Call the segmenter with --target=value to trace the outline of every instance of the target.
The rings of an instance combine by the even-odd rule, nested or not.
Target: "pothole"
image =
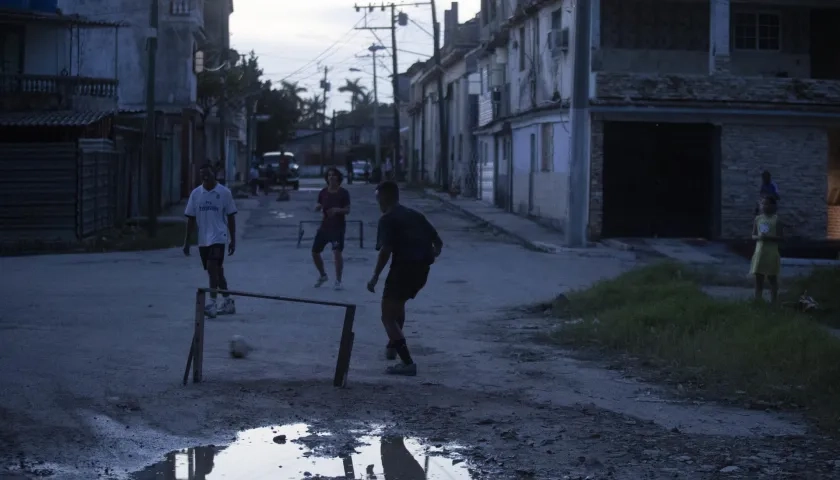
[[[380,479],[417,480],[474,480],[465,461],[458,452],[463,449],[456,445],[430,445],[419,439],[382,435],[378,432],[355,431],[344,434],[316,431],[304,423],[276,427],[265,427],[241,432],[232,444],[222,447],[210,445],[187,448],[167,454],[164,460],[132,475],[133,480],[172,480],[237,478],[284,480],[323,479],[335,480]]]

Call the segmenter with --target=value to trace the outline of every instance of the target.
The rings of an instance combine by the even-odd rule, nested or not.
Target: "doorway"
[[[811,79],[840,79],[840,59],[837,54],[840,49],[840,36],[836,35],[837,27],[840,23],[840,9],[815,9],[811,11],[810,41]]]
[[[711,124],[624,122],[604,122],[603,212],[603,237],[641,237],[710,238],[714,236],[718,205],[714,200],[719,177],[718,163],[715,145],[719,145],[718,130]]]

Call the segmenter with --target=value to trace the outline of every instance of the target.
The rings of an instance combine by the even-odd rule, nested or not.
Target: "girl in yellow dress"
[[[771,302],[775,303],[778,296],[778,277],[780,270],[780,259],[779,244],[782,239],[782,226],[777,215],[777,203],[775,198],[765,197],[761,204],[761,213],[755,218],[751,237],[756,241],[755,251],[751,262],[750,274],[755,276],[755,300],[762,300],[765,277],[770,285]]]

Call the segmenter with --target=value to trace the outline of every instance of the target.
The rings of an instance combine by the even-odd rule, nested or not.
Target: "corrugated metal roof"
[[[112,28],[129,25],[122,22],[116,22],[96,20],[90,19],[76,14],[70,15],[42,12],[31,10],[23,10],[0,7],[0,23],[16,22],[25,23],[29,22],[34,23],[48,23],[66,25]]]
[[[31,111],[29,112],[10,112],[0,114],[0,126],[31,127],[80,127],[89,125],[98,121],[112,114],[114,112],[88,111],[84,112],[68,111]]]

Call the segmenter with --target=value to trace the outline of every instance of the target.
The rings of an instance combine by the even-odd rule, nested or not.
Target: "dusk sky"
[[[364,10],[356,13],[353,0],[313,0],[298,2],[268,2],[261,0],[234,0],[234,9],[230,26],[232,46],[243,53],[252,50],[257,54],[266,78],[276,82],[285,80],[298,83],[313,92],[319,89],[319,82],[323,77],[325,66],[330,68],[329,78],[333,86],[328,110],[349,109],[349,97],[336,91],[348,79],[361,78],[366,87],[372,86],[373,59],[355,57],[369,54],[367,48],[374,43],[381,43],[390,49],[377,54],[382,56],[377,68],[380,102],[392,102],[392,91],[387,77],[392,73],[392,60],[390,56],[391,31],[381,30],[373,32],[353,29],[366,25]],[[410,23],[405,27],[399,27],[397,33],[399,67],[402,72],[416,61],[430,57],[433,51],[430,5],[406,6],[399,9],[409,15]],[[475,16],[480,7],[480,0],[465,0],[459,3],[459,19],[462,23]],[[367,26],[389,26],[389,10],[367,13]],[[443,23],[443,12],[451,6],[450,1],[437,1],[439,22]],[[358,68],[364,72],[351,72],[349,68]]]

